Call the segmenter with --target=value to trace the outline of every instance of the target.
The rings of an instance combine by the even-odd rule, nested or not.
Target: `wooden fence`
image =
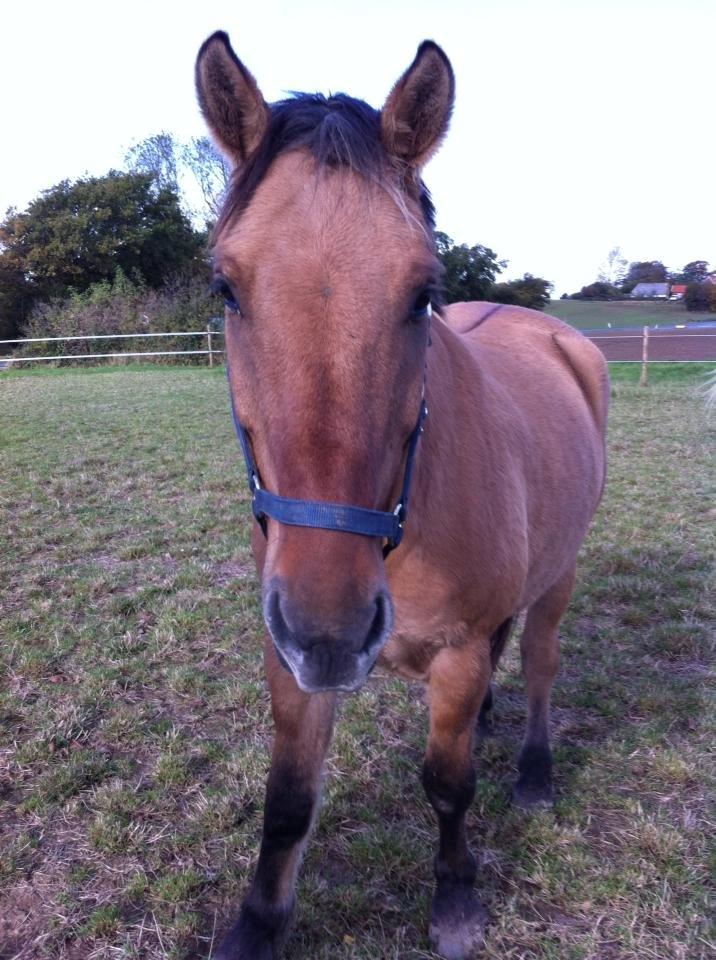
[[[35,362],[74,361],[122,358],[207,356],[209,366],[213,366],[216,358],[224,355],[223,345],[219,348],[216,343],[216,338],[223,337],[223,331],[210,323],[205,330],[193,331],[154,332],[123,334],[110,334],[16,339],[12,340],[0,340],[0,348],[11,345],[22,353],[0,357],[0,365],[31,363]],[[31,344],[88,341],[106,341],[166,338],[192,337],[206,339],[207,349],[144,351],[63,353],[40,356],[24,353],[23,346]]]
[[[111,334],[0,340],[0,348],[13,346],[16,353],[0,358],[0,367],[19,364],[40,362],[172,357],[190,357],[207,356],[209,367],[222,358],[225,352],[223,342],[218,347],[216,339],[224,336],[222,322],[218,320],[209,324],[205,330],[152,333]],[[587,337],[598,345],[609,362],[642,363],[641,382],[646,385],[649,363],[676,363],[716,362],[716,345],[709,342],[716,340],[716,333],[674,330],[666,331],[644,326],[642,333],[611,331],[607,333],[586,333]],[[206,340],[206,349],[95,352],[50,354],[37,356],[25,353],[23,347],[30,344],[152,339],[165,338],[199,337]]]

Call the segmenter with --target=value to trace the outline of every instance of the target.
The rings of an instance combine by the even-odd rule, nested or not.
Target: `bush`
[[[624,293],[616,287],[604,281],[597,281],[589,285],[585,286],[581,289],[582,299],[590,300],[605,301],[621,300],[625,298]]]
[[[544,310],[550,299],[550,292],[553,286],[550,282],[525,272],[524,277],[510,281],[496,284],[495,283],[490,291],[488,299],[494,302],[531,308],[538,310]]]
[[[39,304],[34,308],[22,332],[25,337],[62,337],[141,333],[163,333],[175,331],[205,330],[210,319],[223,312],[215,297],[210,293],[207,280],[196,276],[175,277],[159,290],[150,289],[140,280],[131,280],[120,269],[112,282],[103,281],[92,285],[82,292],[74,292],[68,298]],[[94,353],[204,349],[207,343],[203,337],[159,338],[153,340],[148,337],[140,340],[112,339],[98,341],[66,340],[29,344],[23,350],[23,355],[34,356],[62,355],[85,356]],[[201,360],[196,357],[186,357],[187,362]],[[175,361],[182,358],[167,358]]]
[[[716,284],[705,282],[701,283],[691,283],[687,285],[684,301],[688,311],[712,311],[716,312]]]
[[[566,297],[567,299],[578,300],[605,301],[611,301],[629,299],[626,293],[621,289],[605,281],[596,281],[591,284],[582,287],[580,291],[572,294]]]

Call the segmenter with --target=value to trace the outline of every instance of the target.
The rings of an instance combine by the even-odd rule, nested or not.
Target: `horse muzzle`
[[[274,581],[266,593],[264,601],[264,617],[281,664],[292,673],[300,689],[307,693],[315,693],[333,690],[352,692],[360,688],[375,665],[377,658],[391,631],[393,619],[392,600],[387,592],[379,592],[370,602],[353,605],[350,610],[342,609],[340,619],[331,623],[321,622],[305,614],[299,605],[292,601],[284,586]]]

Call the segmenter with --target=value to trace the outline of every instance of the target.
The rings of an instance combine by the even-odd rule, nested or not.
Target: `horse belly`
[[[565,430],[559,448],[562,454],[557,458],[543,460],[539,468],[532,470],[533,475],[539,473],[542,493],[537,506],[531,504],[528,513],[527,535],[528,549],[528,568],[519,602],[520,610],[529,607],[573,567],[600,499],[604,475],[603,449],[598,439],[591,443],[576,443],[575,436],[587,436],[595,430],[584,410],[581,417],[574,414],[572,424],[581,423],[579,427],[574,426],[571,433]],[[554,417],[552,435],[558,437],[560,430],[559,417]],[[539,460],[535,455],[532,464]]]

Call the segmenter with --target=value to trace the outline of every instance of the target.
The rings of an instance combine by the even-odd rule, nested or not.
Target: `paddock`
[[[240,899],[254,866],[272,732],[260,653],[262,622],[249,548],[250,514],[239,451],[232,432],[222,368],[139,367],[9,371],[2,373],[1,573],[0,956],[5,960],[207,957],[220,921]],[[562,626],[563,660],[553,699],[557,802],[554,813],[525,814],[508,803],[525,706],[514,639],[497,675],[495,729],[478,747],[478,789],[468,820],[470,836],[481,855],[477,887],[490,913],[485,958],[631,960],[654,957],[693,960],[710,955],[706,918],[709,768],[708,641],[714,613],[706,598],[715,541],[711,454],[716,418],[704,403],[700,385],[713,364],[651,367],[649,388],[638,388],[638,365],[614,365],[607,493],[581,556],[577,592]],[[427,716],[421,686],[376,674],[361,692],[343,698],[327,769],[322,810],[305,862],[288,960],[429,960],[425,920],[432,884],[433,814],[419,785]]]

